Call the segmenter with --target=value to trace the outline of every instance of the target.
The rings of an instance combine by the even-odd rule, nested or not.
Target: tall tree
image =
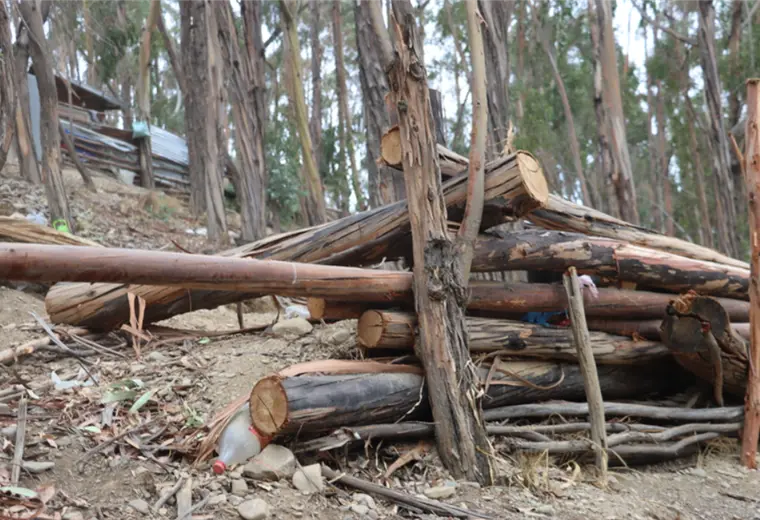
[[[348,104],[348,91],[346,81],[346,73],[344,59],[342,25],[340,7],[341,9],[341,0],[334,0],[332,4],[332,19],[333,39],[339,107],[339,130],[341,145],[341,155],[348,156],[351,169],[351,180],[359,211],[365,211],[366,205],[355,157],[352,124]]]
[[[606,172],[610,177],[615,190],[620,217],[636,225],[640,222],[635,188],[626,132],[626,121],[624,116],[612,19],[612,3],[607,0],[588,0],[596,3],[596,21],[598,28],[598,52],[601,68],[601,78],[603,82],[602,98],[605,108],[611,164]]]
[[[246,27],[251,26],[251,30],[258,32],[258,43],[253,42],[251,55],[244,44],[242,52],[239,46],[240,40],[229,1],[215,3],[221,48],[225,60],[226,74],[229,80],[228,88],[236,134],[236,141],[242,167],[237,183],[236,190],[240,206],[242,228],[240,237],[246,241],[252,241],[264,237],[266,229],[265,164],[264,158],[263,131],[264,114],[259,113],[265,105],[263,88],[257,88],[256,68],[263,66],[256,61],[263,59],[257,54],[256,49],[261,49],[260,23],[260,2],[243,3],[241,9]]]
[[[469,356],[463,317],[465,266],[449,236],[446,221],[446,210],[441,197],[440,176],[425,67],[416,51],[422,47],[410,0],[393,0],[394,17],[389,17],[396,43],[395,56],[387,33],[380,29],[383,24],[379,5],[372,3],[370,12],[380,40],[382,62],[391,84],[390,100],[398,109],[403,164],[413,240],[415,304],[419,321],[420,337],[415,349],[424,366],[436,431],[436,440],[440,457],[453,476],[490,484],[493,478],[490,462],[490,447],[482,419],[474,385],[475,375]],[[480,154],[470,162],[471,173],[468,188],[468,228],[477,234],[479,220],[477,197],[482,204],[482,168],[484,161],[484,146],[476,147],[477,127],[474,127],[472,152]],[[485,62],[482,51],[478,46],[482,44],[476,13],[476,0],[467,0],[470,38],[473,60],[480,60],[478,79],[483,87],[476,102],[484,104]],[[431,298],[432,287],[438,295]]]
[[[98,84],[97,62],[94,54],[93,37],[93,31],[91,30],[90,11],[88,4],[88,0],[82,0],[82,10],[84,26],[85,43],[87,67],[87,83],[93,86]]]
[[[738,196],[734,180],[731,174],[729,148],[722,112],[721,87],[715,48],[715,10],[712,0],[703,0],[698,3],[699,11],[699,46],[704,85],[710,124],[710,149],[713,162],[714,175],[719,186],[717,195],[720,199],[721,206],[726,218],[722,220],[722,228],[718,230],[719,249],[725,253],[734,256],[738,254],[738,245],[736,241]]]
[[[311,116],[309,124],[313,148],[313,152],[314,160],[319,171],[322,172],[321,163],[323,157],[322,148],[322,81],[321,72],[323,53],[323,49],[320,38],[321,29],[320,4],[319,0],[309,0],[311,13],[310,33],[311,49],[311,73],[312,93]]]
[[[403,173],[389,167],[378,164],[381,138],[390,126],[390,119],[386,108],[385,97],[389,90],[386,77],[382,68],[378,40],[382,35],[377,34],[370,17],[370,3],[375,0],[355,0],[354,7],[359,76],[361,86],[366,134],[366,151],[365,166],[368,172],[369,200],[371,208],[406,198]]]
[[[508,45],[508,31],[514,2],[510,0],[479,0],[477,5],[485,23],[483,31],[485,54],[487,66],[486,70],[488,85],[487,93],[488,103],[488,122],[490,141],[489,157],[499,156],[507,143],[507,136],[510,128],[509,97],[508,88],[510,75]]]
[[[309,225],[316,225],[326,221],[326,210],[322,183],[313,154],[313,148],[309,128],[309,120],[306,107],[302,81],[300,58],[300,46],[297,29],[297,18],[298,12],[296,0],[279,0],[280,11],[285,52],[290,85],[288,91],[291,105],[296,121],[296,126],[302,149],[303,175],[308,194],[304,205],[306,210]]]
[[[11,40],[10,19],[5,2],[0,0],[0,171],[3,169],[12,140],[16,113],[16,96],[14,63]]]
[[[151,36],[160,13],[160,0],[151,0],[149,11],[144,25],[140,44],[139,67],[139,80],[137,88],[137,114],[140,121],[147,125],[149,134],[151,125],[150,119],[150,95],[151,89],[149,68],[151,61]],[[152,149],[150,135],[139,139],[139,151],[142,186],[151,189],[155,189],[155,181],[152,164]]]
[[[41,175],[47,197],[51,221],[55,229],[72,233],[74,229],[66,196],[61,169],[60,142],[58,115],[58,98],[53,69],[53,64],[44,31],[40,3],[35,0],[22,0],[19,4],[20,11],[29,32],[29,49],[33,62],[34,71],[37,81],[40,99],[40,122],[42,153]]]
[[[731,6],[731,19],[728,43],[729,59],[729,77],[736,78],[740,76],[740,49],[742,30],[742,14],[744,1],[740,0],[733,0]],[[740,100],[740,91],[739,82],[736,82],[734,88],[729,88],[729,94],[728,127],[732,128],[738,124],[741,109]]]
[[[186,132],[190,165],[191,195],[191,207],[197,214],[206,209],[208,237],[210,242],[220,246],[227,244],[229,240],[224,209],[223,184],[224,167],[227,155],[222,113],[226,104],[222,78],[223,70],[215,11],[209,0],[192,0],[180,3],[182,38],[183,70],[193,70],[193,81],[187,81],[185,109]]]

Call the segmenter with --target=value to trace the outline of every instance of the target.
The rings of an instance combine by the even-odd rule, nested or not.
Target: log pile
[[[145,299],[145,325],[192,310],[207,309],[264,295],[306,297],[312,321],[355,320],[358,351],[369,360],[338,369],[340,362],[273,374],[255,383],[248,399],[253,425],[264,435],[294,440],[296,450],[322,450],[364,439],[431,436],[433,431],[425,374],[413,348],[418,337],[411,272],[377,269],[375,264],[399,260],[412,265],[410,223],[406,200],[321,225],[274,236],[212,256],[119,250],[74,246],[0,245],[0,279],[58,282],[48,293],[45,304],[52,323],[108,330],[130,321],[129,294]],[[549,194],[542,170],[531,154],[520,151],[486,164],[485,211],[472,262],[472,273],[517,271],[563,274],[572,266],[583,277],[583,305],[605,413],[610,464],[679,456],[717,435],[737,434],[743,415],[730,406],[741,402],[746,388],[750,306],[749,265],[706,248],[640,228]],[[472,279],[469,285],[465,319],[471,360],[477,370],[488,434],[508,438],[509,449],[594,456],[588,440],[555,440],[547,436],[589,431],[588,423],[526,425],[525,420],[550,418],[552,406],[567,417],[588,415],[576,409],[587,397],[568,314],[568,297],[562,283],[512,283]],[[717,406],[714,417],[697,407],[682,420],[651,410],[639,416],[631,400],[657,399],[707,386],[700,398]],[[456,230],[466,198],[466,172],[445,181],[443,191],[452,230]],[[510,233],[492,231],[493,226],[520,218],[533,223],[526,230]],[[653,423],[621,425],[615,418],[618,413]],[[466,167],[467,160],[438,147],[439,155]],[[508,419],[515,424],[493,424]]]

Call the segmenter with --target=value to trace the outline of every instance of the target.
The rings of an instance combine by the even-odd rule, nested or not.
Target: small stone
[[[237,506],[244,502],[244,498],[242,497],[237,496],[233,495],[228,495],[227,500],[231,505],[236,506]]]
[[[243,474],[242,467],[238,467],[233,470],[229,472],[229,477],[232,479],[238,479],[242,478]]]
[[[207,487],[212,491],[219,491],[222,487],[220,482],[218,480],[214,480],[209,483]]]
[[[360,504],[366,505],[370,509],[376,509],[376,503],[372,496],[362,493],[357,493],[353,495],[353,499],[355,503]]]
[[[694,468],[691,470],[691,474],[698,477],[703,477],[701,478],[707,477],[707,472],[702,468]]]
[[[296,470],[292,480],[294,487],[303,493],[308,494],[321,491],[323,489],[324,485],[321,473],[321,466],[318,464],[313,464]]]
[[[425,496],[431,499],[439,499],[448,498],[456,494],[456,486],[443,485],[445,486],[440,486],[429,488],[424,491]]]
[[[84,520],[84,516],[83,513],[77,510],[70,510],[72,511],[68,511],[62,516],[62,520]]]
[[[129,502],[129,506],[136,510],[138,512],[145,515],[149,514],[150,509],[149,505],[145,500],[141,499],[135,499]]]
[[[350,509],[354,512],[360,515],[366,515],[370,510],[368,506],[361,504],[353,503],[355,504],[351,504]]]
[[[13,424],[11,425],[0,429],[0,434],[6,437],[10,438],[15,437],[17,428],[17,424]]]
[[[265,520],[269,515],[269,505],[263,500],[259,498],[246,501],[240,504],[237,509],[240,516],[245,520]]]
[[[335,345],[340,345],[349,340],[352,334],[346,329],[339,329],[334,332],[330,338],[330,342]]]
[[[376,510],[370,509],[367,514],[368,518],[370,518],[370,520],[375,520],[379,519],[380,515],[379,514]]]
[[[168,513],[168,509],[165,507],[161,507],[158,512],[159,512],[159,515],[164,516],[166,516]]]
[[[146,367],[146,365],[139,363],[136,362],[131,364],[130,365],[129,369],[131,373],[135,373],[143,371]]]
[[[302,336],[312,331],[313,327],[307,320],[299,317],[280,321],[273,326],[272,331],[276,336]]]
[[[158,351],[152,351],[146,355],[145,358],[146,359],[153,362],[159,363],[168,361],[169,359],[167,356]]]
[[[208,504],[213,506],[214,505],[222,504],[227,502],[227,497],[225,494],[221,493],[220,494],[216,494],[211,496],[209,499]]]
[[[463,482],[459,482],[459,485],[463,487],[467,487],[475,489],[480,489],[481,485],[477,482],[469,481],[461,481]]]
[[[27,471],[31,473],[40,473],[51,469],[55,467],[55,462],[51,461],[22,461],[22,468]]]
[[[535,513],[544,515],[549,516],[554,516],[554,509],[551,505],[545,504],[539,506],[535,508]]]
[[[267,446],[248,463],[243,470],[243,475],[259,480],[269,480],[274,481],[284,478],[290,478],[294,473],[296,469],[296,461],[295,457],[291,451],[285,447],[275,444],[271,444]]]
[[[231,484],[231,494],[239,496],[245,496],[248,492],[248,487],[246,481],[242,479],[234,479]]]

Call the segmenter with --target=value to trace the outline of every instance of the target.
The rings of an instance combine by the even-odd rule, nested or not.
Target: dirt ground
[[[249,392],[256,379],[296,362],[354,355],[353,321],[315,325],[312,332],[294,340],[275,336],[269,331],[206,338],[202,333],[180,342],[142,344],[140,360],[128,341],[117,338],[102,339],[116,354],[103,351],[89,357],[89,369],[100,384],[57,390],[53,379],[87,381],[88,376],[75,359],[44,349],[0,368],[0,486],[8,484],[15,440],[16,413],[21,393],[29,402],[24,461],[54,463],[51,469],[22,470],[19,486],[43,491],[48,502],[41,518],[100,519],[177,518],[177,504],[174,496],[154,512],[152,505],[183,476],[192,478],[192,504],[201,503],[191,518],[238,519],[237,505],[248,498],[261,498],[269,505],[270,517],[284,520],[310,518],[433,518],[405,510],[378,496],[371,507],[354,507],[367,501],[347,488],[327,485],[322,493],[304,496],[287,480],[263,483],[245,478],[245,488],[231,489],[233,480],[241,480],[239,469],[226,476],[213,475],[208,461],[195,467],[175,449],[192,429],[210,421],[227,403]],[[487,488],[459,481],[454,494],[442,501],[501,519],[550,518],[570,519],[760,520],[760,474],[740,467],[737,441],[722,439],[711,442],[700,454],[664,464],[612,470],[609,489],[596,488],[590,468],[560,461],[500,454],[496,463],[499,485]],[[175,250],[172,240],[189,251],[204,251],[204,240],[185,231],[202,227],[176,199],[162,199],[150,206],[143,190],[98,176],[98,194],[88,193],[74,171],[65,172],[72,209],[82,235],[105,245]],[[321,458],[335,468],[415,495],[449,480],[433,450],[396,471],[386,482],[381,475],[400,454],[418,443],[386,443],[347,453],[339,449]],[[46,336],[32,314],[46,318],[42,295],[0,286],[0,351]],[[0,176],[0,215],[46,211],[42,188],[29,186],[16,176],[15,165],[9,164]],[[203,331],[237,330],[235,308],[224,307],[175,317],[160,325]],[[84,454],[139,423],[163,420],[169,434],[157,435],[151,448],[139,449],[122,438],[77,464]],[[139,385],[135,395],[153,392],[145,405],[134,413],[128,411],[135,399],[101,403],[118,381]],[[251,305],[244,317],[246,327],[271,323],[277,316],[272,308]],[[140,498],[152,508],[138,512]],[[14,513],[13,507],[6,507],[0,517]],[[0,506],[11,504],[0,493]],[[302,465],[315,459],[303,458]]]

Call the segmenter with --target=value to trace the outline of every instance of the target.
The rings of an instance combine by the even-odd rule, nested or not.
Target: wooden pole
[[[604,407],[598,375],[590,341],[585,315],[582,291],[575,267],[570,267],[567,273],[563,274],[563,282],[567,293],[570,318],[580,368],[583,375],[585,391],[589,409],[591,428],[591,436],[594,446],[597,467],[600,473],[602,485],[607,485],[607,441],[606,436]]]
[[[760,235],[760,209],[758,205],[760,201],[760,95],[758,91],[760,79],[754,78],[747,81],[747,105],[748,113],[746,121],[745,140],[746,181],[749,203],[750,243],[752,247],[750,290],[750,324],[751,332],[748,381],[745,402],[745,419],[743,435],[741,461],[748,468],[753,469],[757,467],[756,459],[758,439],[760,435]]]

